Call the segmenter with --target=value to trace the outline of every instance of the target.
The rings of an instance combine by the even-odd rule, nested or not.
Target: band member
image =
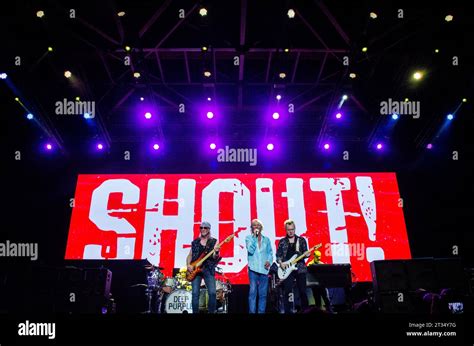
[[[256,308],[257,296],[258,294],[258,313],[265,313],[268,287],[268,274],[271,262],[273,261],[273,254],[270,239],[262,234],[263,229],[263,225],[260,220],[254,219],[251,223],[251,235],[247,235],[245,241],[248,254],[248,263],[250,288],[248,302],[249,300],[249,313],[256,313]]]
[[[291,259],[292,256],[296,254],[299,256],[308,250],[307,241],[303,238],[295,235],[296,230],[294,221],[290,220],[286,220],[284,223],[286,231],[286,236],[279,241],[276,257],[277,262],[284,270],[290,265],[283,263]],[[283,282],[284,296],[284,309],[285,313],[291,313],[292,311],[291,305],[289,299],[289,294],[291,293],[295,280],[299,294],[301,303],[301,309],[305,310],[308,306],[308,301],[306,293],[306,276],[307,270],[303,257],[297,264],[297,270],[293,271]],[[309,253],[306,257],[309,257]]]
[[[330,302],[328,296],[327,291],[325,287],[319,284],[320,285],[313,286],[313,288],[312,289],[316,307],[321,308],[321,299],[324,301],[325,307],[328,312],[332,312],[332,310]],[[314,258],[308,263],[308,267],[312,265],[316,265],[323,264],[325,263],[321,261],[321,253],[319,250],[315,250],[314,253]]]
[[[187,257],[187,269],[192,272],[195,268],[190,264],[197,260],[202,253],[209,253],[213,249],[215,250],[214,254],[205,261],[202,266],[202,273],[198,274],[192,281],[192,305],[193,313],[199,313],[199,307],[200,285],[203,278],[207,289],[209,298],[208,309],[209,313],[216,313],[216,293],[215,268],[219,260],[219,255],[220,249],[216,239],[211,237],[210,232],[211,226],[209,222],[203,221],[200,226],[200,236],[193,241],[191,245],[191,249]]]

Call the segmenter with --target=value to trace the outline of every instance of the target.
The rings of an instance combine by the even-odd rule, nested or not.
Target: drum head
[[[169,277],[165,279],[163,283],[163,286],[174,287],[176,286],[176,279],[172,277]]]
[[[170,293],[166,300],[165,305],[165,313],[192,313],[192,296],[191,292],[184,290],[177,290],[171,293]]]

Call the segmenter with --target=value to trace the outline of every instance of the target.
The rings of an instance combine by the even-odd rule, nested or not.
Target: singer
[[[273,253],[270,240],[268,237],[262,235],[263,225],[261,221],[255,218],[251,223],[251,234],[245,238],[248,255],[249,283],[250,283],[249,300],[249,313],[256,313],[257,297],[258,292],[258,313],[265,313],[266,309],[266,301],[268,286],[268,274],[271,262],[273,262]]]

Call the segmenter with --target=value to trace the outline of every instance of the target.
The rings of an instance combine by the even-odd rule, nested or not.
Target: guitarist
[[[286,231],[286,237],[282,238],[279,243],[276,254],[276,259],[283,269],[287,267],[283,262],[289,261],[294,254],[300,255],[308,250],[307,241],[303,238],[295,235],[295,224],[293,220],[286,220],[284,224]],[[295,280],[299,294],[301,303],[301,309],[304,310],[308,307],[308,301],[306,293],[306,275],[307,271],[304,259],[301,259],[297,264],[298,270],[293,271],[283,282],[284,296],[284,309],[285,313],[291,313],[292,311],[291,305],[289,299],[289,295],[292,290]],[[306,257],[310,257],[309,253]]]
[[[199,313],[199,301],[201,281],[204,279],[208,292],[209,299],[208,304],[208,309],[209,313],[216,313],[216,291],[215,268],[220,258],[219,253],[220,249],[216,239],[210,236],[210,232],[211,226],[209,222],[203,221],[200,226],[200,236],[192,242],[190,251],[187,257],[187,267],[188,271],[193,271],[194,267],[190,264],[195,261],[204,253],[208,253],[214,249],[214,254],[205,261],[202,266],[202,273],[198,274],[192,281],[192,303],[193,313]]]

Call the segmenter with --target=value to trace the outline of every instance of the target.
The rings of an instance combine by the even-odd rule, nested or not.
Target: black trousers
[[[321,298],[322,298],[325,304],[326,308],[326,310],[330,311],[331,309],[330,301],[329,300],[326,289],[324,286],[317,285],[312,288],[313,295],[315,300],[315,306],[319,308],[321,308]]]
[[[283,281],[284,297],[284,309],[285,313],[293,313],[292,309],[293,305],[289,300],[289,295],[292,291],[294,283],[296,279],[296,284],[300,299],[301,307],[302,311],[308,307],[308,301],[306,293],[306,273],[299,273],[298,274],[296,270],[291,273],[289,277]],[[293,299],[294,302],[294,296]]]

